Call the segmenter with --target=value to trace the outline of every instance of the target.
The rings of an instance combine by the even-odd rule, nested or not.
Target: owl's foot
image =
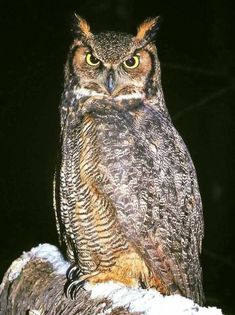
[[[84,276],[81,270],[78,266],[74,265],[73,266],[69,268],[67,275],[67,282],[65,285],[65,294],[68,299],[69,296],[72,300],[75,299],[80,289],[83,288],[85,281]]]
[[[147,283],[141,279],[139,279],[139,287],[143,289],[147,289],[148,287]]]
[[[72,265],[68,270],[67,274],[67,278],[69,281],[73,281],[73,279],[78,278],[82,275],[82,272],[80,268],[76,265]]]
[[[74,265],[70,267],[67,273],[67,282],[65,285],[65,294],[68,299],[69,296],[72,300],[76,299],[77,295],[80,290],[80,289],[84,289],[84,285],[85,283],[89,278],[94,276],[97,275],[98,271],[96,271],[90,274],[84,274],[78,266]]]
[[[70,282],[67,282],[65,286],[65,294],[68,299],[69,296],[72,300],[76,299],[78,293],[81,288],[83,288],[85,281],[80,279],[78,280],[74,280]]]

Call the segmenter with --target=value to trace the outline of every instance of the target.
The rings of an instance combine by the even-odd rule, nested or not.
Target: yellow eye
[[[86,62],[91,66],[98,66],[100,64],[100,60],[95,57],[90,53],[87,53],[86,58]]]
[[[124,66],[129,69],[133,69],[138,67],[139,65],[139,61],[140,63],[139,57],[136,55],[131,58],[123,62]]]

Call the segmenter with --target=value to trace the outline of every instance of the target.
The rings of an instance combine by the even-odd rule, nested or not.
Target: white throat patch
[[[104,93],[100,93],[86,88],[74,88],[74,90],[73,91],[76,96],[76,99],[79,99],[83,97],[92,97],[92,96],[96,97],[96,96],[100,98],[101,97],[110,99],[113,98],[113,99],[118,101],[136,99],[142,99],[144,98],[144,94],[139,92],[136,92],[128,94],[119,95],[115,97],[109,96],[108,95]]]

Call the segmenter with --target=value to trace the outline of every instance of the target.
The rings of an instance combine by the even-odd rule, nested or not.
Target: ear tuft
[[[92,35],[91,30],[90,32],[90,27],[86,20],[84,19],[80,16],[76,14],[75,15],[75,19],[73,31],[74,31],[74,35],[80,39],[84,38],[87,39],[91,37]]]
[[[157,32],[158,32],[160,25],[161,18],[159,16],[155,18],[150,18],[146,19],[142,24],[141,23],[137,30],[136,40],[139,42],[142,42],[146,44],[150,42],[155,40]]]

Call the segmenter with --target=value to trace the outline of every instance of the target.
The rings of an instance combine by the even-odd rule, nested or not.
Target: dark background
[[[39,243],[47,242],[58,245],[52,202],[52,182],[58,147],[59,125],[58,107],[63,85],[63,67],[69,45],[72,39],[70,31],[73,17],[75,11],[87,19],[95,31],[110,29],[135,33],[137,25],[149,16],[161,15],[164,19],[158,37],[157,44],[162,67],[162,81],[167,105],[175,125],[180,132],[190,151],[196,167],[204,206],[205,230],[202,259],[204,275],[204,287],[208,305],[215,305],[222,308],[226,314],[235,314],[234,291],[235,270],[234,253],[235,248],[234,215],[234,158],[233,154],[234,138],[234,101],[235,96],[234,63],[234,50],[235,32],[232,32],[232,23],[235,18],[233,2],[214,0],[155,1],[154,4],[146,0],[141,4],[134,0],[40,1],[0,1],[1,62],[0,107],[0,202],[1,207],[0,226],[1,247],[0,254],[0,271],[2,275],[12,260]]]

